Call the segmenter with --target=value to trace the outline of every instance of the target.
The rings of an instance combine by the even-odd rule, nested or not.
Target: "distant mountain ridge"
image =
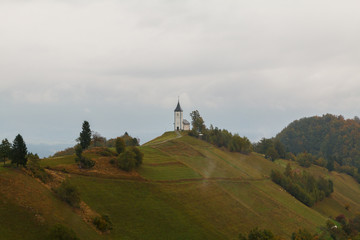
[[[319,156],[336,161],[338,164],[351,166],[360,167],[360,121],[358,117],[351,119],[346,119],[342,116],[327,114],[327,115],[310,117],[297,120],[291,123],[276,136],[285,146],[287,151],[297,154],[305,151],[314,155]]]

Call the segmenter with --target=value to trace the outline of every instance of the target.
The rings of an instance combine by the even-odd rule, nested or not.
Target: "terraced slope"
[[[42,164],[56,171],[66,172],[71,182],[79,188],[83,201],[95,212],[108,215],[113,223],[114,229],[109,234],[100,234],[91,226],[83,221],[77,212],[54,197],[51,191],[32,178],[17,170],[0,168],[0,193],[6,194],[4,199],[0,204],[0,233],[4,232],[14,240],[19,232],[11,223],[17,221],[34,232],[28,235],[28,239],[40,239],[45,235],[40,231],[58,222],[62,223],[73,228],[81,239],[236,239],[240,232],[246,232],[255,227],[267,228],[284,237],[288,237],[300,227],[313,231],[318,231],[318,227],[324,225],[329,216],[336,216],[341,213],[350,217],[360,210],[360,187],[351,177],[333,172],[329,173],[323,168],[312,166],[309,170],[313,173],[326,176],[333,180],[335,191],[330,198],[318,204],[313,208],[309,208],[298,201],[268,178],[272,169],[283,169],[287,162],[283,160],[273,163],[254,153],[246,155],[224,151],[200,140],[187,136],[169,132],[145,144],[141,148],[145,155],[143,164],[136,172],[128,173],[121,171],[109,163],[111,157],[101,157],[95,149],[85,153],[97,162],[93,170],[79,170],[74,163],[74,156],[67,156],[42,160]],[[18,179],[23,179],[11,191],[3,187]],[[345,203],[350,205],[350,211],[344,210]],[[11,216],[7,223],[2,216]],[[23,188],[29,189],[22,195]],[[301,168],[294,163],[293,167]],[[38,212],[42,218],[36,217]]]

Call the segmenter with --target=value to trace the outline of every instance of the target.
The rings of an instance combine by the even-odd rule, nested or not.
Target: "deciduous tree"
[[[136,154],[130,149],[126,149],[124,152],[119,155],[118,160],[118,167],[123,170],[128,171],[128,172],[134,169],[136,165]]]
[[[115,145],[116,151],[119,155],[120,154],[125,151],[125,147],[126,147],[124,139],[120,137],[118,137],[117,139],[116,137]]]
[[[196,110],[192,112],[191,111],[190,115],[192,119],[192,133],[196,136],[198,136],[199,133],[204,133],[206,129],[203,118],[200,115],[199,111],[197,110]]]

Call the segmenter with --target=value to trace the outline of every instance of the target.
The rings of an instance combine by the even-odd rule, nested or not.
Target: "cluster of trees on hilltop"
[[[20,134],[18,134],[15,138],[12,144],[5,138],[1,143],[0,146],[0,159],[5,163],[7,159],[10,159],[12,164],[16,164],[17,166],[21,165],[26,166],[27,162],[27,157],[28,153],[27,148],[25,142]]]
[[[111,141],[111,147],[115,147],[117,153],[117,157],[116,162],[117,166],[123,170],[130,171],[142,164],[143,154],[137,146],[139,145],[139,141],[135,138],[130,137],[126,132],[123,137],[119,137]],[[77,157],[76,160],[81,168],[90,168],[94,166],[96,162],[82,155],[83,151],[91,147],[99,146],[96,144],[97,140],[101,139],[100,134],[93,135],[88,121],[84,121],[82,126],[82,130],[78,139],[76,140],[79,142],[74,148]],[[98,153],[104,156],[109,156],[116,155],[108,149],[104,149]],[[115,163],[114,159],[111,163]],[[106,145],[106,139],[104,140]]]
[[[317,158],[322,157],[329,161],[334,162],[341,166],[352,166],[358,168],[360,167],[360,122],[359,118],[349,119],[345,120],[343,116],[338,116],[327,114],[326,115],[300,119],[293,122],[280,132],[276,137],[285,147],[287,151],[297,154],[304,152],[308,152]]]
[[[214,128],[211,124],[210,128],[207,128],[202,117],[201,117],[199,112],[195,109],[190,115],[192,119],[192,129],[189,133],[190,136],[199,137],[206,141],[219,147],[223,147],[233,152],[250,153],[252,150],[252,145],[248,138],[244,137],[240,137],[238,134],[234,134],[224,129],[220,129],[216,127]]]
[[[115,148],[115,146],[117,138],[115,138],[107,139],[97,132],[92,132],[91,130],[91,137],[90,144],[88,148],[98,147]],[[124,139],[126,146],[139,146],[140,140],[137,138],[131,136],[126,132],[120,137]],[[57,157],[67,155],[71,155],[76,153],[75,151],[75,147],[69,147],[64,150],[56,152],[53,156],[53,157]]]
[[[327,180],[322,177],[316,178],[304,170],[302,173],[298,172],[292,170],[290,164],[288,164],[283,174],[277,170],[273,170],[271,173],[271,177],[272,181],[284,188],[288,192],[292,195],[297,199],[306,205],[311,207],[317,202],[322,200],[326,197],[329,197],[333,190],[333,183],[331,180]]]

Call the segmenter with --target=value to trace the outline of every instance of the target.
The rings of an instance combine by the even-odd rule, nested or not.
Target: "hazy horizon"
[[[18,1],[0,1],[0,29],[2,36],[0,43],[0,95],[1,117],[0,138],[12,141],[19,132],[28,144],[73,145],[81,130],[81,125],[84,120],[90,121],[91,129],[108,138],[120,136],[126,131],[143,143],[173,128],[173,113],[179,95],[185,118],[190,120],[189,113],[198,109],[207,126],[211,124],[256,141],[263,137],[272,137],[295,119],[329,113],[350,118],[359,115],[360,85],[358,68],[360,60],[359,31],[360,16],[357,11],[360,7],[359,1],[310,1],[292,2],[280,0],[270,1],[239,1],[235,0],[219,1],[175,1],[155,0],[145,1],[46,1],[40,0]]]

